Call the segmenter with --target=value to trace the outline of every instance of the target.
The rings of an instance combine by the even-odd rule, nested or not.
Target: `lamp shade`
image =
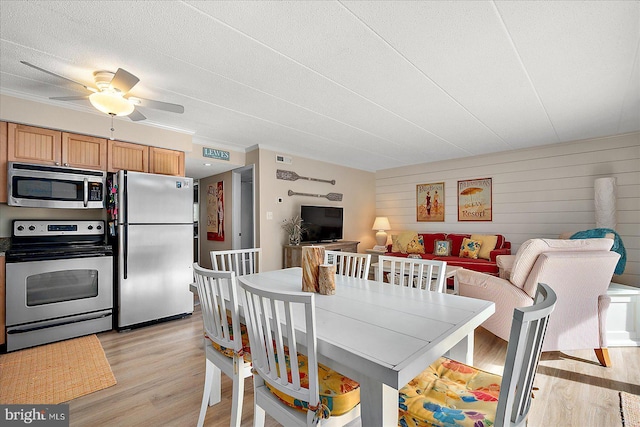
[[[604,178],[599,178],[594,181],[594,193],[595,215],[596,228],[602,228],[615,229],[617,221],[616,220],[616,182],[614,177],[608,177]]]
[[[372,230],[387,230],[391,229],[389,221],[387,217],[376,217]]]
[[[131,114],[134,110],[134,105],[124,98],[118,93],[114,93],[106,91],[92,93],[89,97],[89,100],[94,107],[100,111],[107,114],[119,116],[125,116]]]

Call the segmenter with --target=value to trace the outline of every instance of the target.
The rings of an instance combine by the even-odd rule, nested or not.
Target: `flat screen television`
[[[343,238],[343,207],[321,206],[315,206],[301,205],[301,217],[304,230],[302,234],[302,241],[312,242],[335,241]]]

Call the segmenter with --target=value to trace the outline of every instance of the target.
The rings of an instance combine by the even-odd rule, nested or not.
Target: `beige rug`
[[[115,385],[116,381],[101,344],[96,335],[82,337],[0,355],[0,404],[58,404]]]
[[[621,414],[624,427],[640,427],[640,396],[624,392],[620,392],[620,400]]]

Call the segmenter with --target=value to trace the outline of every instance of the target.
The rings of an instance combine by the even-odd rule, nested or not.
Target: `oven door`
[[[7,263],[6,268],[6,327],[66,317],[113,308],[113,284],[112,255],[95,257]]]

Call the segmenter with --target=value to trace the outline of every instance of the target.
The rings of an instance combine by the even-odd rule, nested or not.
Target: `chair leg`
[[[205,376],[204,387],[201,408],[197,424],[198,427],[202,427],[206,416],[207,407],[213,403],[209,403],[214,399],[214,395],[217,395],[217,402],[213,402],[215,403],[219,402],[221,393],[220,391],[221,385],[220,371],[213,363],[206,359]],[[216,370],[218,375],[218,380],[216,384],[215,382]]]
[[[253,427],[264,427],[266,417],[265,410],[259,406],[258,407],[257,400],[257,391],[260,387],[264,387],[264,381],[258,376],[255,373],[253,376],[253,381],[254,397],[253,401],[254,411],[254,416]]]
[[[597,358],[601,365],[605,367],[611,367],[612,365],[609,355],[608,348],[604,347],[595,349],[594,350]]]
[[[209,395],[209,401],[208,405],[213,406],[221,401],[221,369],[211,362],[207,361],[208,365],[210,365],[212,370],[211,379],[211,391]]]
[[[230,426],[240,427],[242,412],[244,389],[244,378],[242,368],[243,358],[238,359],[237,356],[233,363],[237,366],[237,373],[233,376],[232,397],[232,405]]]

